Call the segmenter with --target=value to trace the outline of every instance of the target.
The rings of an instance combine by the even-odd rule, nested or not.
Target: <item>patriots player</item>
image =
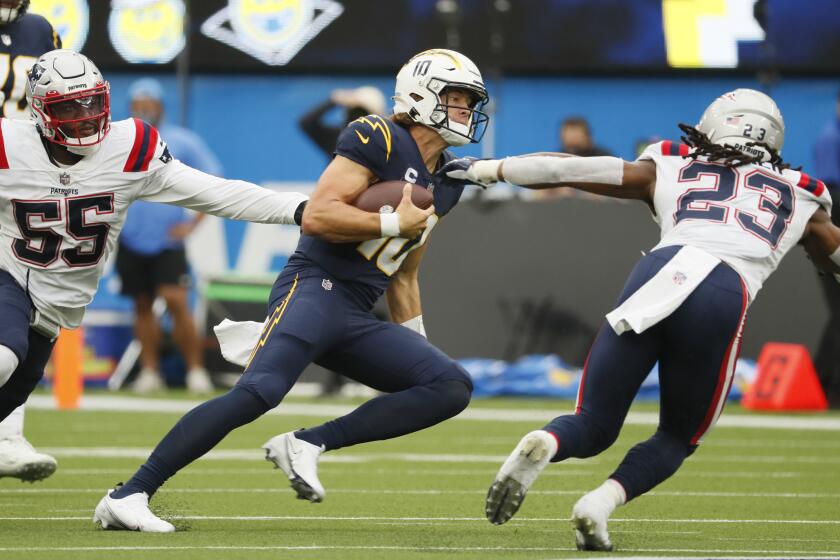
[[[487,495],[486,510],[489,521],[501,525],[515,514],[530,487],[548,462],[598,455],[616,440],[633,397],[658,360],[661,392],[660,423],[654,436],[632,448],[608,480],[574,504],[572,515],[579,550],[612,550],[606,523],[616,507],[647,492],[676,472],[686,457],[692,454],[722,411],[733,378],[747,307],[786,253],[800,242],[818,266],[840,279],[840,230],[830,222],[831,200],[823,183],[785,164],[779,157],[785,135],[782,115],[772,99],[756,90],[738,89],[720,97],[707,108],[696,128],[681,124],[684,144],[666,141],[650,145],[635,163],[611,157],[574,158],[542,154],[487,161],[453,160],[442,172],[451,177],[487,185],[499,179],[535,189],[556,186],[569,186],[598,194],[645,201],[661,228],[661,241],[634,268],[617,303],[591,348],[581,381],[575,413],[557,418],[522,439],[500,469]]]
[[[426,428],[460,413],[471,399],[472,383],[466,371],[425,339],[417,273],[432,228],[459,200],[464,185],[444,177],[435,179],[433,172],[452,158],[445,148],[479,141],[488,119],[481,109],[488,99],[479,69],[466,57],[455,51],[436,49],[417,54],[397,73],[392,118],[371,115],[352,121],[339,136],[335,156],[321,176],[303,216],[303,233],[296,251],[276,281],[269,302],[269,319],[245,348],[253,349],[239,383],[228,393],[193,409],[174,426],[128,483],[102,498],[93,517],[105,527],[155,532],[175,531],[171,524],[155,516],[148,508],[148,499],[168,478],[212,448],[232,430],[252,421],[280,403],[307,364],[315,362],[385,393],[367,402],[349,414],[316,427],[274,436],[264,446],[266,457],[286,474],[299,498],[320,503],[326,494],[316,472],[320,453],[366,442],[393,438]],[[411,204],[409,184],[405,186],[403,199],[393,214],[366,213],[349,204],[366,188],[379,180],[399,180],[433,189],[434,205],[425,211]],[[375,301],[385,292],[393,322],[380,321],[371,313]]]
[[[271,223],[299,223],[306,197],[299,194],[278,194],[249,183],[217,178],[187,167],[171,157],[166,145],[153,127],[135,118],[111,123],[109,85],[88,57],[62,49],[45,52],[31,68],[25,91],[32,120],[0,119],[0,339],[0,421],[24,403],[40,379],[60,328],[74,328],[80,325],[86,306],[92,299],[131,202],[138,199],[175,204],[226,217]]]
[[[28,72],[39,56],[48,51],[61,47],[60,38],[48,21],[39,15],[26,13],[29,6],[29,0],[0,1],[0,117],[29,119],[25,94]],[[36,451],[23,436],[24,407],[20,406],[0,423],[0,477],[9,476],[32,482],[48,477],[56,470],[57,462],[53,457]]]

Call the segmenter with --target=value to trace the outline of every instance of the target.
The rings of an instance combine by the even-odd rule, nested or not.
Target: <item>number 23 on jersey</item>
[[[679,182],[681,186],[687,183],[700,182],[704,177],[714,179],[714,186],[690,188],[679,198],[674,218],[676,223],[689,219],[696,219],[729,224],[733,220],[746,231],[758,237],[775,249],[787,229],[794,206],[794,187],[777,176],[756,168],[742,175],[737,170],[719,163],[695,161],[682,168],[679,174]],[[754,212],[734,202],[743,188],[758,194],[758,201]]]

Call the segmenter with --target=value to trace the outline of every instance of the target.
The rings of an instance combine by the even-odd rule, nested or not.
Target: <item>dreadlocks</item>
[[[694,159],[701,155],[705,156],[711,161],[722,161],[726,167],[737,167],[748,164],[758,164],[762,162],[762,157],[748,155],[729,145],[721,145],[712,143],[706,135],[693,126],[681,123],[678,128],[686,134],[680,138],[683,142],[694,149],[687,157]],[[759,146],[770,154],[769,163],[778,171],[791,168],[790,164],[784,162],[778,152],[763,142],[747,142],[746,147]]]

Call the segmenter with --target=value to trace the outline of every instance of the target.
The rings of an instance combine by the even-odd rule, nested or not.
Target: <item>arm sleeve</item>
[[[298,193],[280,193],[243,181],[219,178],[191,168],[176,160],[172,160],[150,173],[144,189],[137,198],[142,200],[172,204],[222,217],[261,223],[295,224],[295,214],[299,205],[307,199],[305,195]]]
[[[370,115],[358,119],[350,123],[339,135],[335,151],[335,155],[343,156],[371,170],[376,176],[381,177],[392,152],[392,136],[389,122],[377,115]]]

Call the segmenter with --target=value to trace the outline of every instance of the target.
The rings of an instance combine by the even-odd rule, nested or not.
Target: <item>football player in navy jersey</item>
[[[479,70],[468,58],[454,51],[438,49],[417,54],[401,69],[396,78],[394,117],[366,116],[353,121],[339,136],[334,159],[322,174],[302,217],[302,239],[275,283],[268,306],[269,317],[246,348],[247,363],[243,376],[231,391],[188,412],[163,439],[146,462],[125,485],[104,495],[93,516],[103,527],[154,532],[174,531],[173,525],[155,516],[148,508],[148,498],[171,476],[218,444],[232,430],[250,422],[279,404],[307,365],[313,361],[384,393],[346,415],[316,427],[274,436],[264,446],[266,457],[285,473],[298,497],[320,503],[326,494],[316,474],[319,454],[361,443],[392,438],[422,430],[460,413],[469,403],[473,384],[465,370],[425,339],[417,273],[432,227],[458,203],[464,184],[433,173],[452,158],[445,148],[479,141],[489,117],[481,111],[488,98]],[[398,180],[432,189],[435,205],[424,211],[411,204],[410,185],[406,186],[401,204],[390,214],[365,213],[350,203],[373,182]],[[393,322],[378,321],[371,312],[374,303],[385,292]]]
[[[26,119],[29,115],[25,93],[25,86],[27,82],[27,71],[43,53],[61,47],[61,40],[48,21],[40,15],[26,14],[30,0],[0,0],[0,117]],[[0,477],[15,477],[25,481],[33,482],[50,476],[56,469],[57,463],[54,457],[35,451],[23,436],[24,409],[22,404],[0,423]]]

